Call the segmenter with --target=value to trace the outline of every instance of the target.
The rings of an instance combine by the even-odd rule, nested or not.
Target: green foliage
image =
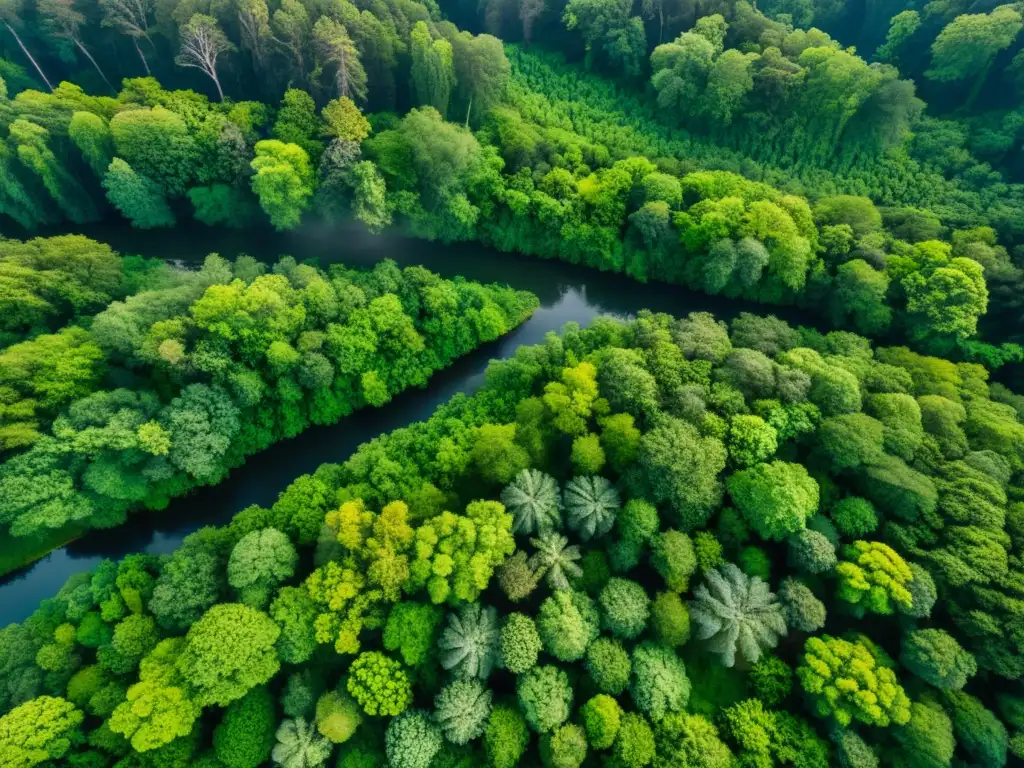
[[[487,759],[494,768],[514,768],[525,751],[530,738],[526,722],[516,707],[505,704],[497,704],[490,712],[484,737]]]
[[[657,594],[651,604],[650,627],[656,639],[661,643],[669,647],[678,647],[686,644],[690,637],[691,632],[689,611],[679,595],[673,592],[662,592]]]
[[[388,764],[397,768],[428,768],[442,746],[442,735],[439,727],[427,713],[421,710],[409,709],[390,721],[385,738],[385,742]]]
[[[333,743],[343,743],[349,740],[355,733],[362,721],[357,704],[347,697],[334,691],[328,691],[317,700],[315,711],[315,724],[319,733]]]
[[[298,557],[294,547],[287,536],[273,528],[248,533],[235,546],[231,553],[227,568],[228,583],[237,590],[242,603],[258,608],[264,607],[269,600],[271,591],[280,583],[289,579],[294,573]]]
[[[350,666],[346,687],[347,691],[368,715],[385,715],[394,717],[402,712],[410,705],[412,698],[411,684],[407,675],[400,663],[379,652],[371,651],[359,654]]]
[[[587,740],[583,730],[579,725],[570,723],[558,727],[550,733],[542,735],[540,743],[541,757],[544,764],[550,768],[579,768],[587,757]]]
[[[622,716],[619,729],[615,740],[613,753],[618,763],[629,768],[642,768],[651,763],[655,756],[656,748],[654,734],[650,726],[643,716],[637,713],[627,712]]]
[[[786,624],[792,628],[804,632],[814,632],[824,627],[826,620],[826,607],[803,582],[789,577],[780,583],[778,591],[778,598],[784,609]]]
[[[598,694],[587,701],[581,709],[581,715],[586,733],[587,741],[593,749],[608,749],[613,745],[621,723],[622,711],[617,701],[613,698],[605,694]]]
[[[654,722],[658,722],[669,713],[681,711],[685,706],[689,698],[691,688],[684,663],[672,650],[652,643],[642,643],[634,648],[631,661],[633,670],[630,685],[630,693],[637,707]]]
[[[566,673],[559,668],[549,665],[538,665],[517,677],[516,688],[520,710],[529,726],[539,733],[549,733],[568,719],[573,699],[573,692]]]
[[[137,228],[144,229],[174,226],[175,218],[159,186],[149,178],[136,172],[129,164],[119,157],[114,157],[110,163],[103,178],[103,185],[110,203]]]
[[[300,718],[284,720],[278,728],[276,734],[277,743],[273,746],[272,757],[275,763],[286,768],[315,768],[325,763],[332,750],[332,743],[318,735],[313,725]]]
[[[768,707],[775,707],[784,701],[790,694],[793,684],[793,671],[786,663],[776,656],[770,655],[761,657],[750,669],[749,678],[751,689],[755,696]]]
[[[688,591],[689,579],[698,566],[692,540],[686,534],[670,529],[655,535],[651,541],[651,563],[665,581],[666,586],[675,593]]]
[[[501,493],[502,502],[514,518],[513,532],[531,535],[549,530],[562,528],[562,499],[557,483],[552,477],[533,469],[523,469]]]
[[[437,644],[441,665],[460,677],[475,677],[486,680],[499,657],[499,630],[495,609],[472,603],[463,606],[458,613],[450,613]]]
[[[1005,765],[1008,740],[1006,729],[996,716],[977,699],[961,691],[952,691],[945,694],[945,701],[952,720],[957,742],[961,747],[973,760],[986,765]]]
[[[931,628],[913,630],[905,636],[901,647],[900,661],[906,668],[926,682],[941,690],[961,690],[977,670],[976,660],[961,647],[953,637],[943,630]]]
[[[843,548],[843,560],[835,568],[840,580],[837,597],[852,604],[858,613],[870,612],[890,615],[896,607],[901,610],[912,608],[912,595],[907,586],[913,579],[913,573],[905,561],[888,545],[877,542],[857,541]]]
[[[858,497],[846,497],[834,505],[829,512],[829,517],[842,535],[853,538],[858,538],[874,532],[877,528],[879,523],[877,512],[868,500]]]
[[[687,765],[700,766],[704,768],[728,768],[734,764],[734,758],[726,744],[722,741],[716,728],[709,720],[699,715],[681,712],[669,714],[655,725],[654,730],[656,753],[653,763],[654,768],[669,768],[673,766]]]
[[[804,528],[806,519],[818,509],[819,491],[817,482],[810,476],[802,465],[776,461],[769,464],[760,464],[732,475],[728,482],[729,493],[746,520],[759,535],[768,540],[779,540]]]
[[[598,598],[602,627],[610,632],[613,636],[626,640],[634,639],[645,630],[650,614],[650,601],[642,586],[634,581],[613,577],[602,590]]]
[[[618,493],[608,480],[599,476],[573,478],[566,484],[563,494],[568,526],[584,541],[607,534],[614,525],[617,513],[621,506]]]
[[[521,613],[512,613],[505,618],[500,631],[499,646],[502,666],[514,674],[521,674],[534,666],[542,647],[542,642],[535,623],[529,616]]]
[[[589,645],[598,637],[600,616],[594,603],[586,594],[573,590],[557,590],[541,604],[537,620],[537,629],[542,643],[545,650],[559,660],[569,662],[583,658]]]
[[[606,694],[617,695],[623,692],[629,682],[632,670],[632,663],[629,655],[618,641],[604,637],[599,637],[591,643],[587,650],[586,659],[586,669],[597,688]]]
[[[273,225],[280,230],[290,229],[297,226],[313,192],[314,177],[309,157],[305,150],[296,144],[272,140],[264,140],[255,145],[256,156],[251,163],[254,174],[251,181],[252,189]]]
[[[437,639],[437,630],[443,617],[442,611],[435,606],[418,602],[404,601],[395,605],[389,613],[382,639],[385,649],[399,652],[404,663],[410,667],[416,667],[424,663],[429,659]]]
[[[709,641],[708,650],[721,656],[722,663],[728,667],[734,666],[737,652],[749,663],[755,663],[764,649],[774,647],[780,635],[786,634],[786,623],[782,607],[768,587],[760,578],[747,576],[733,563],[705,573],[705,582],[697,587],[694,593],[696,599],[689,604],[691,619],[697,628],[696,635],[699,639]]]
[[[231,768],[255,768],[267,760],[275,741],[276,719],[274,696],[265,688],[255,688],[242,698],[233,702],[228,706],[220,723],[214,731],[214,748],[218,761]]]
[[[456,679],[441,690],[435,699],[435,717],[446,739],[455,745],[463,745],[483,735],[491,709],[492,692],[488,689],[476,678]]]
[[[797,670],[797,677],[821,717],[832,717],[842,726],[849,726],[854,719],[869,725],[905,724],[910,718],[910,703],[893,670],[885,665],[874,649],[860,639],[852,641],[827,636],[811,637],[805,642],[805,653]]]

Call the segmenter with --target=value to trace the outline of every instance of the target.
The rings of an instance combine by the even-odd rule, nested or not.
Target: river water
[[[25,619],[42,600],[53,595],[71,575],[93,568],[103,558],[117,559],[133,552],[172,553],[185,536],[203,526],[222,524],[248,505],[270,506],[292,479],[315,470],[322,463],[344,461],[362,442],[424,418],[458,392],[471,393],[480,387],[489,361],[511,356],[519,345],[533,345],[571,320],[584,326],[601,313],[625,317],[645,308],[678,316],[705,310],[727,320],[743,310],[765,314],[765,306],[711,297],[664,284],[641,284],[624,277],[559,262],[502,253],[473,244],[442,245],[388,234],[373,236],[355,227],[306,226],[286,233],[260,230],[239,231],[187,225],[170,231],[144,232],[121,226],[101,225],[78,230],[124,254],[137,254],[195,264],[212,252],[232,258],[243,252],[268,263],[285,253],[301,260],[315,258],[323,266],[340,261],[352,266],[368,266],[388,257],[402,266],[421,265],[445,277],[460,275],[475,281],[504,283],[536,294],[542,304],[531,318],[507,336],[478,349],[432,377],[426,389],[405,392],[380,409],[365,409],[332,426],[312,427],[294,439],[282,441],[250,459],[218,486],[200,489],[171,503],[164,511],[138,513],[117,529],[93,532],[0,580],[0,626]],[[792,321],[808,321],[793,311],[776,313]]]

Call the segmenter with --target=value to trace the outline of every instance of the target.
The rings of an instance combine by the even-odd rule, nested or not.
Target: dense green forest
[[[483,343],[494,340],[528,318],[537,304],[535,296],[503,287],[445,280],[418,266],[401,270],[386,260],[367,272],[334,265],[325,272],[285,256],[271,270],[247,256],[231,262],[211,255],[197,272],[118,256],[107,247],[78,236],[0,243],[0,271],[8,266],[7,333],[26,339],[0,349],[0,520],[0,566],[7,571],[90,528],[118,526],[133,508],[159,509],[196,486],[216,484],[251,455],[314,424],[331,424],[364,406],[382,406],[405,388],[425,386],[431,374]],[[44,324],[55,313],[74,311],[81,321],[47,333]],[[134,283],[132,294],[95,309]]]
[[[534,295],[383,261],[371,270],[212,255],[194,271],[115,251],[73,232],[82,224],[121,220],[154,236],[187,220],[251,233],[348,222],[444,243],[464,241],[772,306],[795,306],[820,320],[818,330],[744,313],[727,325],[708,313],[594,320],[492,365],[478,394],[456,396],[432,417],[364,444],[348,459],[296,479],[269,508],[248,506],[226,526],[199,529],[171,555],[133,554],[75,576],[25,621],[0,630],[0,768],[258,768],[515,768],[993,768],[1024,760],[1024,399],[991,375],[1024,356],[1024,6],[956,0],[639,0],[0,0],[0,231],[0,290],[0,571],[7,571],[92,528],[110,528],[224,476],[273,443],[427,384],[431,374],[524,321],[539,304]]]
[[[706,313],[678,319],[646,313],[634,322],[599,320],[587,331],[574,326],[489,368],[485,389],[442,406],[432,418],[367,443],[348,460],[297,479],[271,508],[249,507],[225,527],[201,529],[171,556],[134,555],[74,578],[28,620],[0,631],[0,754],[8,766],[259,766],[469,766],[760,767],[999,766],[1024,753],[1022,530],[1023,399],[988,381],[984,368],[872,345],[861,336],[796,329],[774,318],[742,315],[728,328]]]
[[[460,30],[441,11],[468,13],[407,2],[240,4],[111,3],[79,12],[73,4],[12,5],[5,43],[39,53],[24,74],[9,62],[6,80],[26,86],[32,73],[52,84],[61,72],[91,84],[15,91],[9,83],[0,102],[6,134],[0,212],[29,230],[54,222],[83,223],[116,213],[142,228],[170,226],[182,216],[243,228],[267,220],[278,229],[354,216],[373,231],[396,224],[419,238],[468,240],[708,291],[821,311],[836,326],[875,336],[891,334],[917,348],[993,366],[1019,360],[1022,274],[1017,240],[1024,233],[1024,186],[1012,182],[1011,161],[992,163],[975,156],[957,118],[927,116],[913,84],[891,64],[864,59],[821,32],[765,15],[744,3],[711,4],[684,12],[647,5],[634,17],[629,3],[569,3],[560,14],[542,5],[536,12],[538,45],[563,40],[570,57],[579,49],[589,74],[548,56]],[[529,25],[506,8],[489,5],[467,22],[512,38],[523,37]],[[116,74],[163,76],[164,83],[195,85],[211,94],[165,89],[155,77],[128,77],[116,91]],[[937,56],[966,57],[973,37]],[[102,42],[123,54],[113,62],[99,55]]]

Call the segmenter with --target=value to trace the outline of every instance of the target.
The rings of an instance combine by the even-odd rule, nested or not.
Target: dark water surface
[[[542,305],[529,320],[508,335],[469,354],[432,378],[426,389],[407,391],[380,409],[366,408],[333,426],[311,427],[297,437],[280,442],[250,459],[216,487],[198,489],[159,512],[140,512],[116,530],[94,531],[0,581],[0,626],[26,618],[44,598],[54,595],[70,575],[93,568],[103,558],[116,559],[135,552],[170,553],[186,535],[205,525],[226,523],[236,512],[252,504],[271,506],[281,491],[299,475],[312,472],[322,463],[344,461],[360,444],[391,430],[428,418],[436,408],[458,392],[471,393],[480,388],[489,361],[511,356],[519,345],[533,345],[571,320],[585,326],[600,313],[626,317],[644,308],[679,315],[706,310],[725,320],[742,311],[765,313],[765,306],[711,297],[663,284],[641,284],[624,277],[562,263],[502,253],[473,244],[443,245],[386,234],[375,237],[358,228],[309,226],[283,234],[264,230],[238,231],[187,225],[170,231],[144,232],[121,226],[100,225],[77,230],[126,254],[137,254],[194,264],[213,251],[231,259],[242,252],[269,263],[285,253],[300,260],[316,258],[322,266],[338,261],[354,266],[368,266],[388,257],[402,266],[421,265],[447,278],[462,275],[473,281],[505,283],[536,294]],[[809,321],[795,312],[779,313],[792,321]]]

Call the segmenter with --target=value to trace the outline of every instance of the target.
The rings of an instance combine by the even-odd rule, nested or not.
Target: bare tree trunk
[[[9,23],[5,22],[5,26],[15,39],[21,49],[33,66],[47,87],[51,92],[54,90],[52,85],[42,70],[40,66],[25,46],[20,37]]]
[[[143,53],[139,45],[136,37],[132,36],[133,43],[138,54],[144,66],[147,76],[151,76],[151,72],[149,67],[148,62]]]
[[[74,38],[74,42],[81,52],[87,57],[111,91],[116,95],[117,91],[110,82],[93,57],[81,42],[76,38]]]
[[[219,100],[223,102],[224,98],[224,94],[218,77],[214,68],[214,70],[208,72],[215,85],[219,95]]]
[[[467,110],[466,118],[465,123],[465,127],[468,131],[469,128],[470,118],[472,108],[473,100],[472,94],[469,100],[469,104]]]

